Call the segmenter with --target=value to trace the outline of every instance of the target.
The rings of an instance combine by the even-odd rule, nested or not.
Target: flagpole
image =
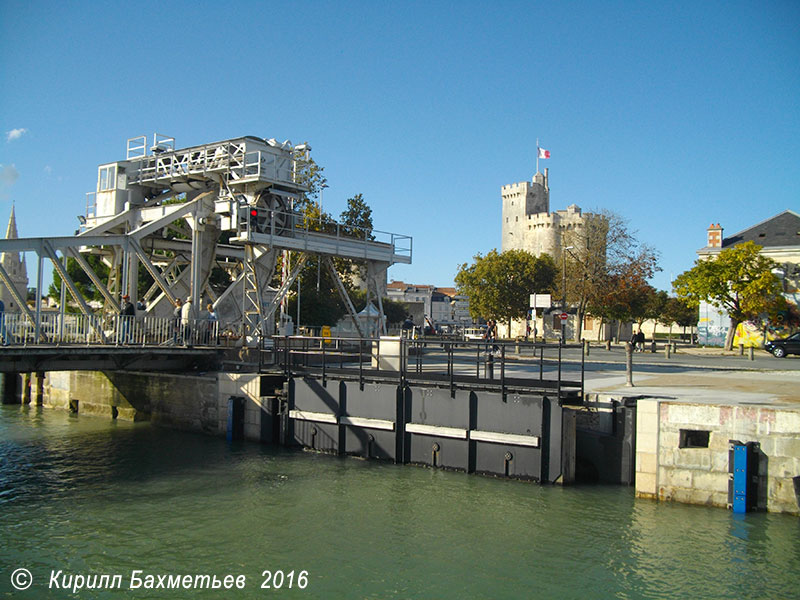
[[[536,144],[537,148],[536,157],[536,172],[538,175],[539,171],[539,140],[537,136]]]

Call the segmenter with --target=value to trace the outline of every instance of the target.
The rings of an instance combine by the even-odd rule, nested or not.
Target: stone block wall
[[[149,420],[164,426],[218,434],[217,376],[213,374],[203,375],[187,375],[118,371],[65,371],[46,373],[44,389],[44,405],[55,408],[69,409],[71,403],[77,402],[78,413],[89,414],[134,421]]]
[[[71,402],[82,413],[134,421],[149,420],[160,425],[177,429],[196,431],[214,435],[225,435],[227,431],[228,399],[232,396],[245,396],[244,435],[247,440],[261,441],[262,404],[267,400],[260,398],[260,376],[256,374],[224,373],[200,375],[187,375],[117,371],[113,372],[65,371],[47,373],[44,388],[44,405],[53,408],[70,409]]]
[[[637,416],[636,495],[642,497],[724,507],[728,504],[729,462],[730,441],[759,442],[759,453],[758,509],[800,515],[800,410],[767,406],[754,406],[682,403],[653,399],[638,400]]]

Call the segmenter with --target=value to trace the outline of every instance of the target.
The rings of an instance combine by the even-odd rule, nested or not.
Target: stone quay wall
[[[800,515],[800,409],[760,406],[685,403],[658,399],[638,399],[637,404],[636,459],[635,489],[637,497],[723,507],[728,506],[729,464],[730,440],[759,443],[757,509]]]
[[[261,442],[262,415],[269,398],[261,396],[261,378],[258,374],[214,373],[198,375],[187,375],[120,371],[110,372],[80,371],[49,372],[45,375],[43,405],[47,407],[74,410],[81,413],[133,421],[148,421],[167,427],[224,436],[227,432],[228,410],[228,399],[232,396],[245,397],[244,438]]]

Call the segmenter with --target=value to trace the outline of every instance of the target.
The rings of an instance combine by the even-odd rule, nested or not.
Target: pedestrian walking
[[[122,296],[122,303],[120,313],[120,337],[119,341],[126,344],[130,342],[130,335],[135,315],[135,308],[128,295],[126,294]]]

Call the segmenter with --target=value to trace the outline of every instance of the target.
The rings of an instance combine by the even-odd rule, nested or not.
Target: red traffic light
[[[256,217],[258,214],[257,210],[255,208],[251,208],[250,211],[250,216],[252,217]]]

